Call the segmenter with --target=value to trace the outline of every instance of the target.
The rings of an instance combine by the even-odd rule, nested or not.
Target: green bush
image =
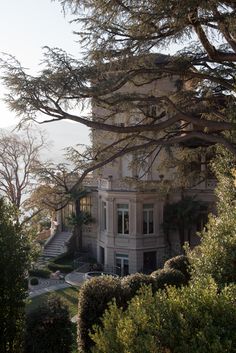
[[[190,260],[192,265],[192,273],[194,278],[199,278],[206,275],[211,275],[222,289],[225,284],[236,283],[236,238],[235,234],[236,224],[236,211],[235,206],[230,209],[228,206],[228,211],[221,214],[216,217],[210,217],[208,224],[207,229],[203,231],[201,235],[202,237],[200,246],[189,253]]]
[[[73,254],[72,254],[68,252],[66,253],[64,253],[59,255],[49,262],[51,262],[57,264],[64,265],[68,265],[73,266],[74,258]]]
[[[38,285],[39,283],[39,282],[38,278],[34,277],[30,279],[30,284],[33,285]]]
[[[158,270],[153,272],[151,275],[152,279],[153,277],[154,283],[153,281],[154,290],[164,289],[167,286],[174,286],[179,287],[187,284],[187,281],[183,273],[177,270],[171,269],[167,270],[163,269],[162,270]]]
[[[149,275],[154,279],[159,275],[162,270],[163,272],[163,269],[159,269],[154,271]]]
[[[130,299],[137,294],[138,291],[142,286],[147,285],[152,285],[153,287],[154,282],[153,278],[151,276],[139,273],[135,273],[135,274],[130,275],[122,278],[121,281],[122,286],[125,287],[130,298]]]
[[[73,267],[70,265],[63,265],[51,262],[47,265],[49,269],[49,270],[54,271],[58,271],[58,270],[62,272],[63,273],[69,273],[73,271]]]
[[[51,273],[51,271],[50,270],[45,268],[46,269],[33,269],[29,270],[29,275],[32,276],[43,278],[49,278]]]
[[[201,234],[201,242],[200,246],[192,251],[189,250],[188,255],[191,263],[193,279],[205,277],[207,275],[212,276],[220,288],[224,288],[225,285],[231,283],[236,283],[236,209],[235,205],[236,195],[236,180],[235,157],[228,152],[218,147],[217,150],[217,159],[214,160],[213,164],[213,168],[218,180],[216,191],[216,195],[218,199],[217,206],[217,216],[210,216],[208,224]]]
[[[166,270],[173,269],[178,270],[183,273],[187,280],[190,280],[190,265],[188,257],[184,255],[178,255],[180,256],[176,256],[166,261],[164,265],[164,269]]]
[[[154,296],[149,288],[143,288],[140,294],[132,299],[126,311],[121,310],[115,303],[109,305],[109,310],[105,313],[102,321],[103,325],[94,329],[94,334],[90,335],[96,345],[93,352],[100,353],[106,353],[110,352],[117,353],[155,353],[159,352],[184,353],[231,353],[235,352],[236,342],[236,332],[235,328],[236,316],[236,308],[235,304],[236,290],[236,286],[232,285],[219,292],[217,286],[213,280],[208,279],[201,282],[195,282],[189,286],[180,288],[170,287],[165,291],[158,291]]]
[[[45,303],[27,315],[26,320],[25,349],[25,353],[71,353],[72,339],[73,341],[72,332],[72,324],[70,320],[68,308],[57,296],[51,296]]]
[[[0,198],[0,247],[1,251],[0,262],[0,343],[0,353],[22,353],[23,347],[25,304],[25,299],[27,298],[28,282],[25,277],[26,274],[30,266],[30,246],[28,234],[19,224],[16,220],[18,215],[13,207],[10,206],[8,202],[5,202],[3,198]]]
[[[154,291],[161,289],[168,285],[180,286],[187,283],[185,276],[178,270],[159,270],[154,272],[151,276],[139,273],[134,274],[121,278],[114,278],[110,276],[99,277],[93,278],[85,282],[80,291],[79,298],[78,321],[78,344],[79,352],[88,352],[92,345],[92,342],[89,336],[89,331],[93,332],[93,324],[101,325],[101,320],[102,316],[112,300],[115,299],[118,307],[127,308],[129,300],[130,300],[135,296],[142,286],[147,285],[151,285],[151,289]]]
[[[125,291],[122,287],[120,278],[115,278],[111,276],[105,276],[101,277],[97,277],[86,281],[82,286],[79,293],[78,318],[78,346],[79,352],[88,352],[92,343],[92,342],[89,336],[89,331],[92,331],[93,325],[101,323],[101,318],[105,311],[108,307],[108,303],[115,299],[118,306],[122,306],[126,304],[127,300]]]

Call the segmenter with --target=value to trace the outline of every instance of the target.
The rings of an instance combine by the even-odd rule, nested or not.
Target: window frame
[[[143,216],[142,229],[142,233],[145,235],[153,235],[154,233],[154,204],[150,204],[152,203],[148,204],[143,204]],[[146,219],[146,232],[145,229],[145,217]],[[151,229],[150,231],[150,227],[152,227]],[[146,213],[146,218],[145,216]]]
[[[129,235],[129,230],[130,232],[129,225],[129,204],[124,203],[122,203],[117,204],[117,233],[118,235],[122,235],[124,236]],[[121,225],[120,222],[120,215],[121,217]],[[121,227],[121,233],[120,230],[120,225]],[[128,225],[128,228],[126,222],[126,220]],[[127,231],[126,228],[126,226],[127,227]]]
[[[102,199],[101,206],[101,210],[102,226],[102,230],[105,231],[107,230],[107,218],[108,220],[107,215],[107,202],[103,200]]]
[[[92,212],[92,197],[90,196],[85,196],[81,198],[80,199],[80,210],[84,212],[88,212],[90,215]]]

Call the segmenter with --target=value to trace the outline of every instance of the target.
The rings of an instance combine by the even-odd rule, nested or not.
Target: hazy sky
[[[68,52],[78,57],[80,52],[79,44],[75,42],[77,38],[72,32],[74,28],[69,22],[69,15],[65,18],[61,7],[57,1],[45,0],[0,0],[0,52],[5,52],[13,55],[21,62],[22,66],[29,68],[34,71],[37,70],[39,62],[42,58],[42,46],[58,47],[64,49]],[[0,103],[0,127],[8,126],[17,123],[14,113],[10,112],[1,98]],[[4,94],[4,88],[0,82],[0,97],[2,98]]]
[[[16,57],[20,62],[22,66],[30,69],[30,73],[34,73],[38,68],[43,52],[42,48],[45,46],[62,48],[78,58],[80,55],[81,50],[78,43],[76,43],[77,37],[72,32],[79,29],[68,22],[72,19],[67,15],[65,18],[61,7],[57,0],[53,1],[49,0],[0,0],[0,52],[8,53]],[[9,111],[2,99],[6,91],[0,80],[0,128],[13,125],[17,123],[14,113]],[[83,127],[79,127],[84,131]]]

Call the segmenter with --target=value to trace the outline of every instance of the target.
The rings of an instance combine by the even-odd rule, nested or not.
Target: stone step
[[[52,246],[45,248],[45,250],[50,249],[62,249],[65,247],[62,245],[52,245]]]
[[[48,256],[45,254],[53,252],[56,253],[54,252],[58,253],[62,253],[65,252],[60,249],[48,248],[49,249],[45,249],[43,253],[43,256]]]
[[[65,245],[64,243],[54,243],[50,244],[50,246],[46,246],[45,248],[57,247],[57,248],[61,247]]]
[[[58,255],[63,253],[60,251],[50,250],[48,250],[44,252],[43,255],[44,256],[53,255],[55,254]]]
[[[56,237],[52,239],[52,242],[57,240],[60,241],[65,241],[70,238],[68,236],[66,237],[61,237],[58,235],[59,236],[54,236]]]
[[[71,238],[72,234],[68,232],[63,232],[56,234],[52,240],[46,245],[42,254],[38,261],[38,264],[45,264],[47,261],[52,259],[64,253],[65,251],[65,243]]]

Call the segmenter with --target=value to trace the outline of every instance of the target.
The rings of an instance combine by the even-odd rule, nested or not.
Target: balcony
[[[157,192],[158,190],[163,191],[163,185],[161,185],[162,181],[158,180],[138,181],[136,180],[114,179],[110,177],[106,179],[97,179],[97,186],[99,190],[110,191],[124,191],[135,192],[139,191],[152,192]],[[196,186],[191,187],[195,190],[206,190],[213,191],[215,188],[217,183],[216,179],[210,178],[198,183]],[[171,183],[171,180],[168,181]]]
[[[100,190],[113,191],[145,191],[150,192],[157,191],[158,187],[160,184],[161,180],[149,180],[144,181],[130,178],[118,179],[114,179],[111,177],[106,178],[108,179],[102,179],[98,180],[98,187]]]

